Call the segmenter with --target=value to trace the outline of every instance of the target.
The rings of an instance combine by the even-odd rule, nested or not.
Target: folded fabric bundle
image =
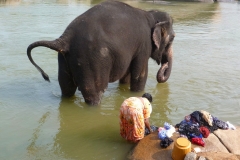
[[[187,123],[188,122],[191,120],[191,116],[189,115],[188,115],[184,117],[184,119]]]
[[[228,124],[227,123],[223,121],[218,119],[218,118],[213,116],[213,122],[217,127],[221,129],[225,129],[225,130],[229,128]]]
[[[175,128],[171,125],[170,124],[170,128],[166,130],[166,134],[168,138],[169,137],[170,138],[173,134],[175,132]]]
[[[229,129],[236,130],[236,127],[228,121],[226,122],[227,124]]]
[[[193,144],[196,144],[201,146],[204,147],[205,143],[203,140],[204,139],[198,138],[192,138],[191,141]]]
[[[203,138],[203,135],[201,134],[197,135],[193,133],[192,133],[190,134],[189,135],[190,139],[193,138]]]
[[[160,146],[163,148],[165,148],[169,146],[173,141],[171,138],[165,137],[162,141],[161,139]]]
[[[167,130],[170,129],[171,125],[169,123],[165,122],[164,124],[164,128]]]
[[[162,129],[159,133],[158,131],[158,138],[162,140],[167,137],[166,133],[166,129]]]
[[[191,121],[194,123],[199,123],[201,125],[202,118],[200,117],[202,117],[202,113],[198,111],[195,111],[190,114],[191,118]]]
[[[207,123],[211,126],[212,126],[213,119],[210,113],[206,111],[202,110],[200,111],[202,114],[202,116]]]
[[[175,128],[171,125],[169,123],[165,122],[164,125],[164,127],[159,127],[158,130],[159,133],[158,134],[159,139],[163,140],[166,136],[167,137],[170,138],[173,134],[175,132]]]
[[[204,138],[207,138],[208,137],[210,132],[208,128],[204,127],[200,127],[199,129]]]
[[[159,133],[161,130],[165,130],[165,128],[161,127],[159,127],[158,130]]]
[[[193,137],[199,137],[201,133],[198,128],[199,127],[194,124],[191,124],[183,122],[182,122],[179,127],[178,130],[179,133],[186,136],[190,139]]]

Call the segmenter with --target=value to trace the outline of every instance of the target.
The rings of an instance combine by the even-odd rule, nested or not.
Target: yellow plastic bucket
[[[173,160],[184,160],[185,157],[187,153],[191,152],[191,142],[186,138],[180,137],[182,138],[178,138],[174,143],[174,146],[172,152],[172,156]]]

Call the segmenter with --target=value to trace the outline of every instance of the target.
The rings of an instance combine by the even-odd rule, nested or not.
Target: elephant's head
[[[155,22],[152,30],[152,34],[153,48],[151,56],[158,64],[158,66],[161,62],[161,67],[158,72],[157,75],[157,81],[160,83],[166,82],[168,79],[170,75],[172,67],[172,58],[173,54],[172,47],[172,43],[174,39],[175,35],[175,33],[172,28],[173,22],[172,18],[165,12],[155,11],[149,11],[153,16]]]

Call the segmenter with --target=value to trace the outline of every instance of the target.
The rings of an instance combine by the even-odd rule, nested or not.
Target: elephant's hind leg
[[[128,70],[127,72],[119,81],[120,84],[130,84],[131,76],[130,72]]]
[[[81,91],[83,96],[86,103],[90,105],[99,105],[101,101],[102,96],[104,92],[105,91],[91,92],[90,92],[86,90],[83,90]]]
[[[63,55],[60,53],[58,53],[58,66],[59,64],[58,76],[59,84],[62,92],[62,96],[70,97],[74,95],[76,91],[77,87],[77,86],[74,82],[73,77],[71,73],[69,68],[68,67],[67,62]]]
[[[78,87],[82,94],[86,103],[90,105],[99,105],[101,101],[103,94],[105,91],[108,85],[108,79],[107,81],[108,76],[106,76],[100,77],[104,79],[97,78],[95,79],[91,77],[95,77],[89,73],[90,75],[86,78],[85,76],[87,75],[84,75],[78,84],[79,84],[79,87]],[[86,79],[88,80],[85,80]]]

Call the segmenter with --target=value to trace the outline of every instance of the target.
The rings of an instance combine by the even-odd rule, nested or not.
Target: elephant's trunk
[[[67,50],[63,49],[64,45],[62,40],[61,39],[60,37],[59,39],[57,39],[53,41],[38,41],[33,43],[28,46],[27,51],[27,55],[30,61],[38,70],[42,75],[45,80],[50,82],[48,75],[33,61],[31,54],[31,50],[36,47],[41,46],[43,46],[54,50],[60,52],[67,52],[65,51]]]
[[[170,45],[168,49],[166,54],[167,56],[165,57],[163,56],[161,64],[161,68],[159,70],[157,74],[157,79],[158,83],[163,83],[167,81],[170,76],[172,67],[172,60],[173,52],[172,45]]]

